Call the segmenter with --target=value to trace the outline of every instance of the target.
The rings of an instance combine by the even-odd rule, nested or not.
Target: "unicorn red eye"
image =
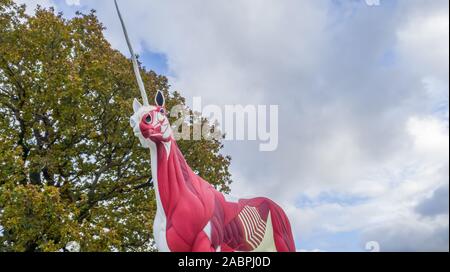
[[[145,117],[145,121],[147,124],[151,124],[152,120],[152,119],[151,115],[147,115],[146,119]]]

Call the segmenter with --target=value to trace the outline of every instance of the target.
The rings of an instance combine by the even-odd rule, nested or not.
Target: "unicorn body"
[[[156,245],[160,251],[194,252],[237,251],[296,251],[289,221],[281,208],[273,202],[266,198],[242,199],[235,201],[229,201],[211,185],[193,172],[182,155],[174,138],[166,113],[163,94],[159,91],[155,100],[157,106],[143,106],[135,99],[134,104],[134,115],[130,118],[130,123],[136,136],[140,139],[141,144],[150,150],[153,179],[155,183],[157,210],[153,228]]]

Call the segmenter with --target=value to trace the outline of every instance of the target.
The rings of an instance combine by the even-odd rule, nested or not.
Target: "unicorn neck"
[[[191,183],[193,172],[187,164],[178,147],[174,139],[166,143],[158,143],[151,146],[151,156],[152,176],[155,184],[155,188],[157,196],[157,201],[158,209],[160,208],[164,209],[166,215],[169,215],[171,211],[180,197],[181,194],[186,191],[187,187]]]

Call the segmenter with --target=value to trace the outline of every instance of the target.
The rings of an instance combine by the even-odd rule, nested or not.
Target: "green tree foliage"
[[[25,9],[10,0],[0,0],[0,251],[55,251],[66,250],[67,243],[75,241],[79,244],[82,251],[143,251],[152,250],[152,225],[155,208],[154,193],[148,180],[151,176],[149,151],[141,148],[129,125],[129,117],[132,113],[132,101],[139,93],[130,61],[118,51],[113,49],[103,36],[103,26],[97,19],[94,11],[88,14],[79,13],[71,20],[66,19],[52,9],[38,8],[33,16],[25,15]],[[228,169],[231,158],[219,154],[222,147],[221,141],[204,139],[200,141],[180,141],[179,145],[192,168],[222,191],[228,191],[231,180]],[[167,78],[142,69],[142,75],[149,93],[149,97],[153,97],[158,89],[163,91],[168,99],[168,107],[185,103],[178,92],[170,93]]]

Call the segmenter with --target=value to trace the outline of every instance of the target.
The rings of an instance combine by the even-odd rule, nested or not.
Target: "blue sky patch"
[[[337,204],[343,206],[352,206],[364,204],[369,198],[361,196],[355,195],[345,194],[333,192],[322,192],[317,197],[313,198],[303,195],[299,196],[296,202],[296,206],[299,208],[311,208],[327,204]]]
[[[166,55],[161,53],[157,53],[146,50],[140,56],[140,60],[146,68],[147,70],[149,69],[154,71],[158,74],[168,76],[169,72],[168,64]]]

